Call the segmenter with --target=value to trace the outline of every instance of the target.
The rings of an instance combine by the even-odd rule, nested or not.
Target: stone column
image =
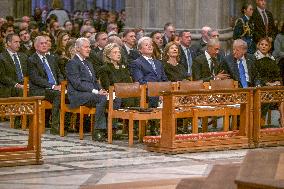
[[[220,38],[222,42],[225,49],[230,48],[230,40],[232,37],[232,29],[230,26],[230,0],[142,0],[126,0],[126,11],[127,17],[126,24],[126,28],[132,28],[141,27],[145,29],[147,33],[151,32],[155,30],[163,30],[164,23],[171,22],[176,26],[177,31],[186,29],[191,31],[193,40],[193,43],[201,37],[200,33],[200,29],[205,25],[207,25],[218,30],[221,33]]]
[[[129,28],[138,27],[153,29],[162,29],[164,24],[167,22],[172,22],[176,25],[177,29],[192,29],[190,30],[199,29],[204,25],[208,25],[215,28],[223,30],[229,27],[229,0],[142,0],[144,1],[136,0],[126,0],[127,25]]]

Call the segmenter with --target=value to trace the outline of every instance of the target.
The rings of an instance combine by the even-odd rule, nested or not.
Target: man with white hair
[[[201,37],[199,41],[195,47],[197,50],[197,55],[203,54],[206,48],[206,45],[209,39],[210,39],[208,35],[208,32],[212,30],[211,27],[207,26],[203,26],[205,27],[202,27],[201,32]]]
[[[55,57],[47,54],[48,50],[48,42],[44,36],[37,36],[34,41],[34,46],[36,51],[33,55],[29,57],[28,69],[29,81],[29,85],[30,89],[29,91],[29,95],[34,96],[45,96],[45,99],[53,104],[52,111],[52,115],[51,134],[59,134],[59,123],[60,95],[61,87],[60,83],[63,81],[63,77],[59,69],[57,61]]]
[[[232,54],[227,55],[222,63],[222,66],[226,73],[228,73],[232,79],[238,81],[240,87],[243,88],[256,86],[260,84],[255,63],[255,57],[252,55],[247,53],[247,44],[244,40],[240,39],[238,39],[233,42],[233,50]]]
[[[66,68],[66,74],[68,82],[68,92],[67,92],[70,103],[70,108],[76,108],[82,105],[92,107],[96,107],[95,121],[95,125],[96,131],[94,132],[93,139],[99,141],[105,140],[106,134],[106,125],[105,108],[107,100],[107,91],[103,90],[97,81],[96,75],[94,70],[92,64],[86,60],[89,56],[91,49],[89,40],[86,38],[78,38],[75,44],[76,52],[76,56],[67,63]]]
[[[168,80],[165,74],[164,69],[162,63],[158,60],[152,59],[153,50],[152,39],[149,37],[143,37],[138,40],[138,49],[142,55],[139,57],[130,64],[129,63],[129,68],[134,81],[135,82],[139,82],[140,84],[144,84],[148,82],[159,82],[166,81]],[[152,107],[157,107],[158,105],[158,100],[155,96],[154,98],[149,98],[149,106]]]

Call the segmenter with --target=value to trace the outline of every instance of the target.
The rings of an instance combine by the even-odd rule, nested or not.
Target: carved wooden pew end
[[[7,98],[0,99],[0,115],[7,116],[32,115],[33,118],[32,121],[33,122],[29,128],[28,145],[24,146],[0,146],[0,167],[14,166],[23,165],[28,165],[43,164],[41,153],[41,137],[39,127],[39,105],[41,101],[45,97],[13,97]]]

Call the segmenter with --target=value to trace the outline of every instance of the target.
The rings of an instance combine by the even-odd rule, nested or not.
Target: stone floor
[[[144,148],[143,144],[136,143],[132,148],[127,147],[127,141],[116,141],[112,144],[93,142],[88,134],[85,136],[84,140],[79,140],[78,134],[69,134],[65,137],[54,136],[49,134],[42,135],[42,150],[44,165],[25,166],[0,168],[0,189],[28,189],[32,188],[49,189],[76,189],[85,186],[99,184],[120,183],[136,181],[190,178],[207,176],[214,164],[224,164],[241,163],[248,150],[248,149],[226,151],[193,153],[189,153],[174,155],[169,155],[147,152]],[[26,143],[27,133],[28,132],[9,128],[8,123],[2,122],[0,125],[0,145],[18,145]]]

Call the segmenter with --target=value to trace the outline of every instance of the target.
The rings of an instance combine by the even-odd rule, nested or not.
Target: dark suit
[[[0,97],[23,96],[22,95],[22,89],[14,88],[17,83],[23,84],[23,81],[20,81],[17,75],[16,71],[16,67],[14,62],[7,50],[4,50],[0,55]],[[27,58],[28,58],[25,54],[17,52],[18,57],[19,61],[20,62],[23,76],[27,76]]]
[[[204,53],[198,56],[197,56],[193,62],[192,71],[193,80],[202,80],[205,82],[207,82],[213,79],[214,79],[214,75],[218,75],[217,74],[222,71],[220,64],[222,57],[218,56],[217,55],[217,60],[215,63],[214,70],[214,74],[211,71],[208,62]]]
[[[97,74],[100,68],[104,63],[103,62],[103,50],[101,50],[97,47],[93,49],[92,49],[88,58],[87,59],[91,64],[92,62],[92,65],[94,69],[96,74]]]
[[[172,40],[170,39],[167,40],[165,36],[165,33],[162,38],[163,40],[163,46],[164,48],[167,44],[168,43]]]
[[[225,57],[222,63],[221,67],[224,69],[225,73],[229,74],[231,78],[239,82],[239,86],[242,87],[243,87],[240,80],[239,70],[237,62],[237,59],[234,58],[232,54],[230,54]],[[255,62],[255,58],[253,55],[249,54],[248,54],[244,56],[246,57],[245,58],[248,71],[249,78],[248,85],[249,87],[253,87],[258,85],[260,84],[259,80],[259,76],[256,67]]]
[[[163,65],[160,61],[156,60],[153,60],[156,68],[156,73],[154,70],[151,64],[142,56],[138,58],[129,65],[130,72],[134,82],[138,82],[141,84],[145,84],[148,82],[161,82],[166,81],[168,80],[165,73],[163,66]],[[158,104],[158,99],[155,97],[149,99],[149,106],[152,107],[156,107]]]
[[[200,55],[203,54],[206,49],[206,47],[207,43],[204,42],[202,38],[198,41],[198,43],[194,45],[194,48],[196,49],[196,53],[198,57]]]
[[[28,56],[30,56],[35,52],[33,48],[32,49],[32,45],[31,43],[31,47],[28,48],[24,43],[21,43],[20,47],[19,52],[21,52],[27,55]]]
[[[188,64],[189,64],[185,53],[182,47],[183,46],[179,46],[180,57],[180,61],[182,65],[183,65],[187,72],[188,72]],[[193,64],[193,60],[197,57],[196,49],[193,47],[189,47],[189,50],[191,54],[192,62]]]
[[[36,52],[30,57],[29,58],[28,66],[29,82],[29,86],[30,88],[29,95],[34,96],[45,96],[45,99],[53,104],[52,113],[52,128],[57,129],[59,128],[59,123],[60,95],[60,91],[54,90],[53,91],[52,86],[54,85],[49,83],[47,74],[44,68],[42,61]],[[63,77],[60,72],[57,62],[57,60],[54,56],[50,55],[46,55],[46,58],[53,75],[54,78],[56,82],[56,85],[60,85],[61,81],[63,81]]]
[[[274,39],[276,35],[276,28],[275,28],[273,16],[271,12],[267,10],[265,10],[267,16],[268,22],[268,26],[267,31],[264,23],[262,17],[257,8],[253,11],[252,19],[251,17],[253,25],[254,23],[254,28],[253,37],[256,44],[259,40],[260,39],[264,37],[271,37]]]
[[[84,105],[92,107],[96,107],[95,122],[95,127],[98,129],[106,129],[105,107],[106,105],[106,96],[96,94],[92,93],[92,89],[100,90],[101,86],[97,82],[96,75],[91,63],[87,61],[82,62],[77,55],[67,63],[66,68],[66,73],[68,82],[67,91],[68,97],[70,101],[70,108],[76,108],[80,106],[80,105]],[[91,73],[90,75],[89,70]]]
[[[129,54],[127,50],[126,49],[125,45],[124,44],[121,49],[122,49],[122,57],[126,57],[126,65],[130,64],[131,62],[135,60],[139,57],[141,56],[137,49],[130,50]]]

